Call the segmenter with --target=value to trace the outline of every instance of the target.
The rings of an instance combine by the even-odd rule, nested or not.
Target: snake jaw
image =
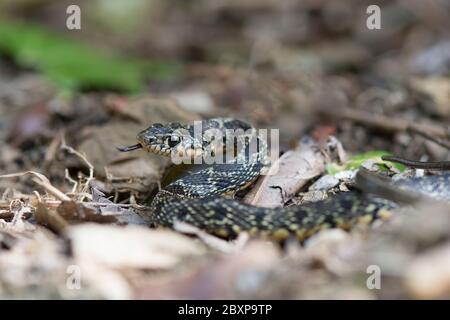
[[[162,145],[146,145],[142,148],[144,148],[144,150],[150,153],[156,154],[164,156],[170,156],[170,150],[164,146]]]

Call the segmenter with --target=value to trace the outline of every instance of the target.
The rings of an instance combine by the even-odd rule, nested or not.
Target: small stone
[[[309,187],[310,192],[311,191],[324,190],[328,190],[332,188],[337,186],[339,183],[339,179],[334,176],[330,175],[326,175],[322,177]]]

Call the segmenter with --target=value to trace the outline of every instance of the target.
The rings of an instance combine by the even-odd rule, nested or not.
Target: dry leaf
[[[154,277],[144,282],[136,283],[137,289],[137,297],[141,299],[220,299],[234,297],[254,297],[264,291],[271,291],[267,286],[267,277],[269,273],[280,261],[280,252],[278,247],[269,242],[256,240],[250,242],[241,250],[204,263],[189,265],[189,271],[170,273],[165,276]]]
[[[58,215],[67,221],[71,223],[76,222],[88,222],[107,223],[111,223],[116,222],[115,216],[98,214],[95,210],[87,207],[81,203],[77,203],[73,201],[63,201],[56,210]]]
[[[124,227],[93,224],[85,223],[85,224],[69,227],[67,233],[72,242],[74,255],[76,260],[93,262],[114,268],[128,268],[161,269],[169,268],[180,262],[183,257],[189,256],[198,255],[204,252],[204,248],[192,239],[168,230],[156,230],[138,226],[128,226]]]
[[[94,187],[92,187],[92,200],[97,203],[105,205],[103,206],[87,206],[91,208],[101,215],[113,215],[115,218],[118,224],[126,224],[147,225],[150,223],[139,215],[136,212],[129,208],[125,208],[118,205],[105,197],[105,196],[101,191]]]
[[[295,196],[298,191],[313,178],[323,173],[325,166],[325,159],[323,155],[319,150],[319,146],[312,140],[304,139],[295,150],[289,151],[282,155],[279,159],[269,170],[269,174],[264,176],[259,180],[254,188],[245,197],[244,202],[254,205],[265,207],[276,207],[281,206],[288,200]],[[271,170],[276,168],[278,172],[271,176]]]

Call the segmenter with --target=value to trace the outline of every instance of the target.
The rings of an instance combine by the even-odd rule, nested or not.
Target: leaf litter
[[[101,38],[123,54],[170,57],[188,63],[173,82],[145,80],[130,59],[131,73],[113,72],[130,65],[122,60],[110,69],[111,59],[96,64],[90,71],[101,69],[99,77],[87,78],[80,72],[60,73],[45,61],[56,62],[42,48],[30,56],[16,43],[0,53],[14,56],[17,66],[0,57],[0,298],[101,298],[105,299],[152,298],[340,298],[378,299],[383,298],[449,298],[448,250],[450,235],[448,205],[430,202],[407,208],[387,221],[378,221],[370,228],[358,228],[349,232],[333,229],[322,231],[302,243],[288,241],[282,246],[244,234],[235,241],[227,242],[188,225],[177,224],[176,231],[149,228],[146,212],[152,195],[165,180],[170,165],[168,161],[142,152],[127,154],[117,152],[113,146],[133,144],[137,132],[154,122],[187,121],[214,116],[231,116],[249,121],[257,127],[280,128],[280,161],[287,163],[278,175],[261,177],[246,195],[235,195],[256,204],[290,205],[319,200],[333,193],[353,188],[354,169],[360,165],[393,176],[403,169],[378,160],[383,153],[403,154],[406,158],[440,160],[448,158],[448,150],[434,142],[448,140],[448,47],[443,36],[449,28],[445,7],[423,9],[420,4],[396,3],[383,8],[390,17],[381,31],[375,35],[359,28],[359,20],[365,13],[365,2],[348,0],[351,5],[336,2],[318,3],[309,1],[281,4],[276,1],[216,1],[201,5],[179,7],[171,2],[155,2],[144,29],[118,36],[120,40],[112,41],[106,27],[101,37],[86,33],[80,37],[95,47]],[[382,271],[382,289],[373,291],[367,288],[368,265],[378,265]],[[114,87],[120,91],[142,89],[139,97],[108,91],[77,92],[76,87],[87,89],[89,82],[100,88]],[[313,136],[315,148],[306,148],[300,137]],[[81,289],[71,290],[77,283],[72,276],[77,274],[78,267],[81,271]],[[33,65],[37,70],[24,70],[23,65]],[[400,175],[416,175],[408,170]],[[93,6],[88,14],[97,14]]]

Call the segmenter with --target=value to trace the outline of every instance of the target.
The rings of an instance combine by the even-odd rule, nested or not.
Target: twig
[[[369,113],[364,111],[356,110],[349,108],[340,108],[336,110],[331,110],[326,108],[319,110],[320,113],[340,119],[345,119],[360,123],[368,126],[378,128],[390,132],[406,132],[410,128],[424,132],[436,137],[444,138],[448,138],[449,134],[447,130],[441,126],[435,123],[412,123],[411,121],[403,119],[399,119],[382,115]]]
[[[450,142],[449,142],[446,140],[436,137],[433,136],[428,133],[423,131],[418,128],[412,127],[408,127],[408,130],[409,132],[417,134],[445,148],[448,150],[450,150]]]
[[[66,195],[72,196],[76,196],[80,197],[81,196],[85,196],[82,198],[86,198],[89,199],[90,202],[92,199],[92,195],[90,193],[84,192],[86,193],[77,192],[71,193],[73,192],[69,192],[65,194],[68,194]],[[81,199],[80,202],[83,202]]]
[[[48,182],[39,180],[40,179],[34,178],[33,177],[32,181],[46,189],[46,190],[57,198],[63,201],[71,201],[71,198],[55,187]]]
[[[0,178],[9,178],[20,177],[29,174],[31,174],[35,177],[31,180],[39,185],[43,187],[50,193],[59,199],[63,201],[71,201],[71,198],[69,197],[61,191],[52,185],[48,179],[43,174],[33,171],[28,171],[24,172],[16,173],[12,174],[0,175]]]
[[[11,224],[14,226],[18,224],[22,219],[23,215],[30,212],[30,208],[26,207],[22,201],[18,199],[14,199],[16,200],[12,200],[10,204],[9,211],[14,214]]]
[[[100,206],[98,207],[107,206],[125,208],[132,208],[138,210],[148,210],[151,208],[150,207],[142,205],[134,204],[124,204],[100,202],[84,201],[86,202],[82,202],[82,203],[83,205]],[[57,207],[62,203],[62,200],[43,199],[39,197],[36,196],[38,202],[40,202],[46,205],[46,206]],[[3,201],[5,202],[0,202],[0,208],[9,208],[10,202],[9,202]],[[32,197],[31,195],[28,197]],[[77,203],[81,203],[81,202],[77,202]]]
[[[80,191],[81,197],[80,201],[83,201],[84,198],[86,193],[88,193],[89,189],[90,183],[94,178],[94,166],[87,160],[86,156],[82,154],[78,151],[71,147],[66,144],[65,138],[66,137],[62,136],[61,143],[61,148],[77,156],[86,164],[89,169],[89,177],[87,178],[85,183]]]
[[[425,169],[446,170],[450,170],[450,161],[425,162],[407,159],[395,156],[382,156],[382,160],[389,161],[402,164],[409,167],[421,169]]]
[[[65,172],[65,177],[68,181],[72,183],[73,185],[71,193],[74,194],[75,194],[78,186],[78,182],[76,181],[72,178],[71,178],[68,170],[66,167]]]
[[[393,201],[405,203],[409,204],[411,203],[415,203],[423,199],[422,196],[415,194],[402,190],[397,187],[391,185],[383,179],[371,173],[366,169],[362,168],[358,170],[355,180],[356,185],[361,191],[369,193],[375,194],[383,198]]]
[[[37,198],[39,202],[42,202],[42,199],[38,191],[36,190],[35,190],[32,192],[36,195],[36,199]]]

